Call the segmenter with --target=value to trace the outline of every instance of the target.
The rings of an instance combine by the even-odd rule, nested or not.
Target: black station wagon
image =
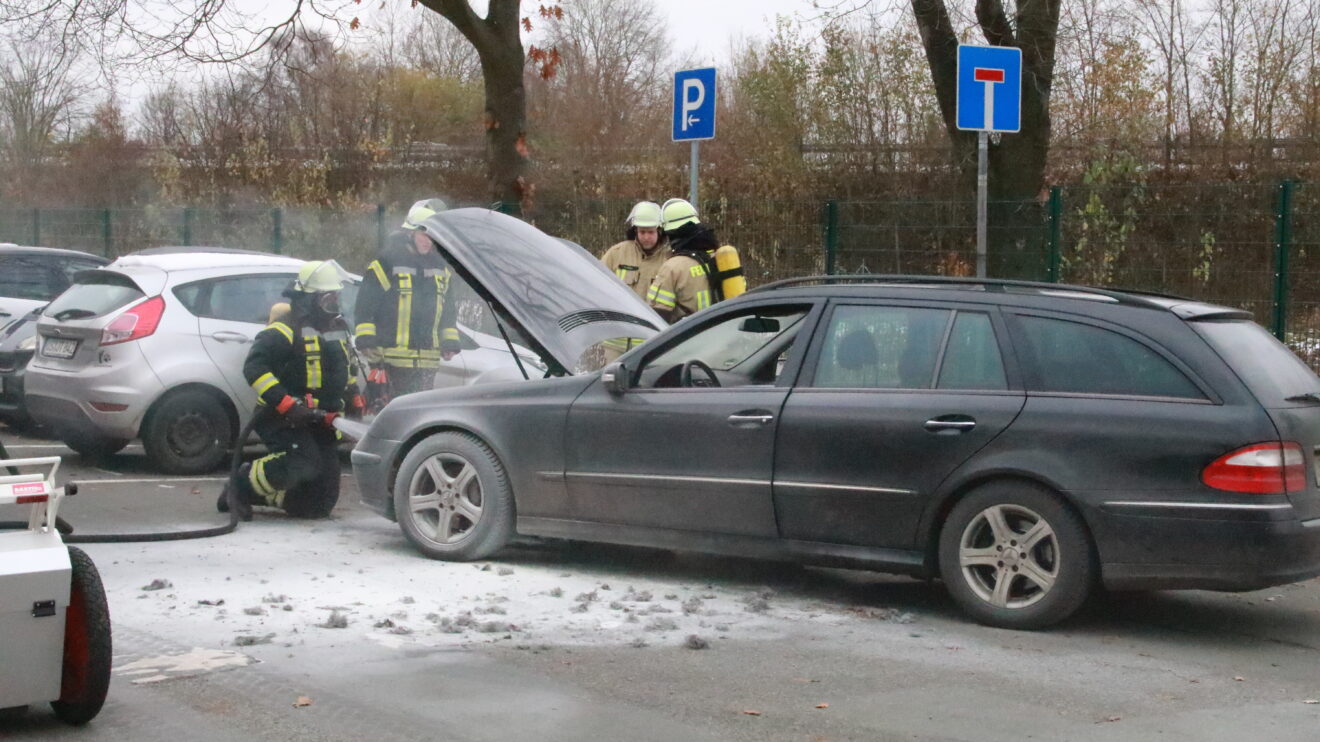
[[[518,534],[673,548],[940,577],[956,601],[980,622],[1011,628],[1040,628],[1072,615],[1096,588],[1252,590],[1320,575],[1320,489],[1316,481],[1320,439],[1320,378],[1243,311],[1179,298],[1052,284],[913,276],[816,277],[771,284],[667,327],[584,251],[505,216],[474,209],[440,213],[424,225],[459,271],[490,301],[507,330],[541,353],[557,378],[441,391],[398,398],[379,415],[352,455],[364,503],[399,522],[406,537],[426,555],[444,559],[486,558]],[[608,336],[651,338],[600,371],[571,374],[581,352]]]

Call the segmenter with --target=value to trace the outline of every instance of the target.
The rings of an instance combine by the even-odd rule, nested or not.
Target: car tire
[[[1082,519],[1056,494],[1040,485],[1023,481],[1001,481],[979,486],[954,506],[941,529],[939,545],[940,572],[950,596],[979,623],[1006,629],[1039,629],[1061,622],[1076,613],[1087,601],[1099,574],[1090,537]]]
[[[182,389],[170,393],[154,405],[143,427],[142,439],[148,458],[164,473],[191,475],[216,471],[227,459],[233,437],[230,418],[221,402],[211,394],[199,389]]]
[[[112,642],[109,610],[101,579],[95,565],[85,552],[75,547],[68,547],[72,568],[70,599],[66,614],[61,692],[59,699],[51,702],[52,709],[60,720],[73,725],[85,724],[100,713],[109,689],[112,655]]]
[[[119,452],[130,442],[126,439],[117,439],[82,433],[65,433],[60,436],[60,440],[68,447],[84,458],[94,460],[106,458]]]
[[[460,432],[442,432],[426,438],[409,452],[400,467],[394,483],[394,504],[398,523],[408,541],[429,558],[453,561],[467,561],[489,557],[506,545],[514,534],[514,499],[505,469],[493,451],[476,437]]]

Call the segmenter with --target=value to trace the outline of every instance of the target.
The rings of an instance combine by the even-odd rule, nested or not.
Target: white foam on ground
[[[258,511],[256,520],[228,536],[181,542],[87,545],[106,583],[113,620],[187,645],[220,646],[246,642],[278,646],[332,646],[367,638],[387,647],[456,646],[488,642],[561,645],[675,643],[694,633],[707,638],[772,638],[803,627],[803,622],[832,625],[867,619],[831,602],[767,594],[768,610],[748,610],[762,591],[754,582],[704,584],[699,576],[690,581],[665,578],[664,569],[648,570],[645,563],[626,568],[585,564],[581,558],[560,562],[552,554],[475,563],[450,563],[426,559],[405,541],[396,524],[355,508],[344,517],[325,521],[297,521]],[[159,577],[173,586],[149,592],[140,589]],[[335,613],[348,621],[344,628],[324,628]],[[577,600],[594,591],[595,600]],[[908,631],[895,621],[893,631]]]

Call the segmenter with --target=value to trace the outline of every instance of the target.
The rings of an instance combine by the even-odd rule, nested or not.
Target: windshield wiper
[[[1311,402],[1320,403],[1320,391],[1314,391],[1290,396],[1286,398],[1286,401],[1299,402]]]
[[[96,316],[95,312],[85,309],[79,309],[71,308],[56,313],[52,317],[59,321],[71,319],[78,319]]]

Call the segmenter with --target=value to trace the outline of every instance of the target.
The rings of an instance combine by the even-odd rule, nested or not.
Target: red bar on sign
[[[48,496],[43,494],[44,495],[22,496],[17,497],[16,504],[22,505],[23,504],[31,504],[45,502],[48,500]]]
[[[1000,83],[1004,82],[1005,76],[1004,70],[991,68],[974,68],[974,80],[978,82],[989,82]]]

